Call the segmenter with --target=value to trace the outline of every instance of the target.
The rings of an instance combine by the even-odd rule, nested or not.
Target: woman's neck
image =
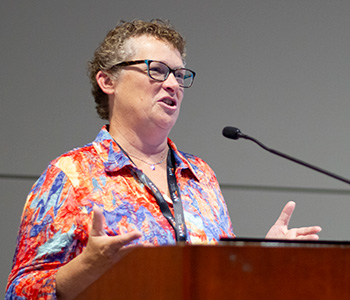
[[[134,131],[130,129],[124,129],[120,127],[113,126],[109,125],[109,133],[113,138],[130,156],[135,157],[146,160],[151,160],[150,162],[158,161],[162,158],[168,147],[167,142],[167,135],[156,135],[152,133],[148,134],[138,134]]]

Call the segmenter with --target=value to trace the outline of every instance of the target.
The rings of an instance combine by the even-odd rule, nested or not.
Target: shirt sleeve
[[[56,299],[56,273],[60,267],[81,253],[87,242],[87,235],[89,220],[91,215],[88,206],[81,206],[77,201],[77,195],[71,182],[63,171],[51,164],[34,185],[29,194],[23,211],[12,268],[7,285],[6,299]]]

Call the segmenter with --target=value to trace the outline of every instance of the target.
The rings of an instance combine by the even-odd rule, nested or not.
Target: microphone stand
[[[252,141],[258,145],[265,150],[269,152],[289,160],[306,167],[329,176],[346,183],[350,185],[350,180],[333,173],[301,160],[293,157],[281,152],[268,147],[263,144],[259,141],[254,138],[247,135],[241,133],[241,132],[238,128],[230,127],[225,127],[223,131],[223,135],[228,138],[235,139],[243,138]]]

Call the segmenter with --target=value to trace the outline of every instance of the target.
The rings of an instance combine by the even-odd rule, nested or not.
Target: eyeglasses
[[[168,66],[164,63],[159,61],[151,60],[138,60],[134,61],[127,61],[116,64],[111,69],[115,67],[129,66],[132,65],[144,63],[147,65],[147,72],[148,76],[154,80],[161,82],[166,81],[169,76],[172,73],[178,82],[180,87],[188,88],[192,86],[194,79],[196,73],[193,71],[186,68],[179,68],[173,69]]]

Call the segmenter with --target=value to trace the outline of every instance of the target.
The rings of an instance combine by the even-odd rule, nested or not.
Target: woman
[[[190,243],[217,243],[220,237],[234,236],[229,215],[214,173],[206,163],[198,157],[179,151],[168,136],[178,117],[185,89],[192,85],[196,73],[184,67],[185,49],[184,39],[169,24],[159,21],[146,22],[136,21],[129,23],[123,22],[109,32],[90,62],[90,76],[98,112],[101,118],[109,120],[109,124],[103,127],[94,142],[66,153],[53,161],[34,186],[28,197],[23,214],[13,266],[9,279],[7,297],[19,297],[72,299],[100,276],[135,245],[157,245],[174,244],[178,241]],[[287,224],[294,208],[294,203],[288,203],[280,218],[270,230],[268,237],[285,238],[304,238],[317,239],[318,227],[287,230]]]

